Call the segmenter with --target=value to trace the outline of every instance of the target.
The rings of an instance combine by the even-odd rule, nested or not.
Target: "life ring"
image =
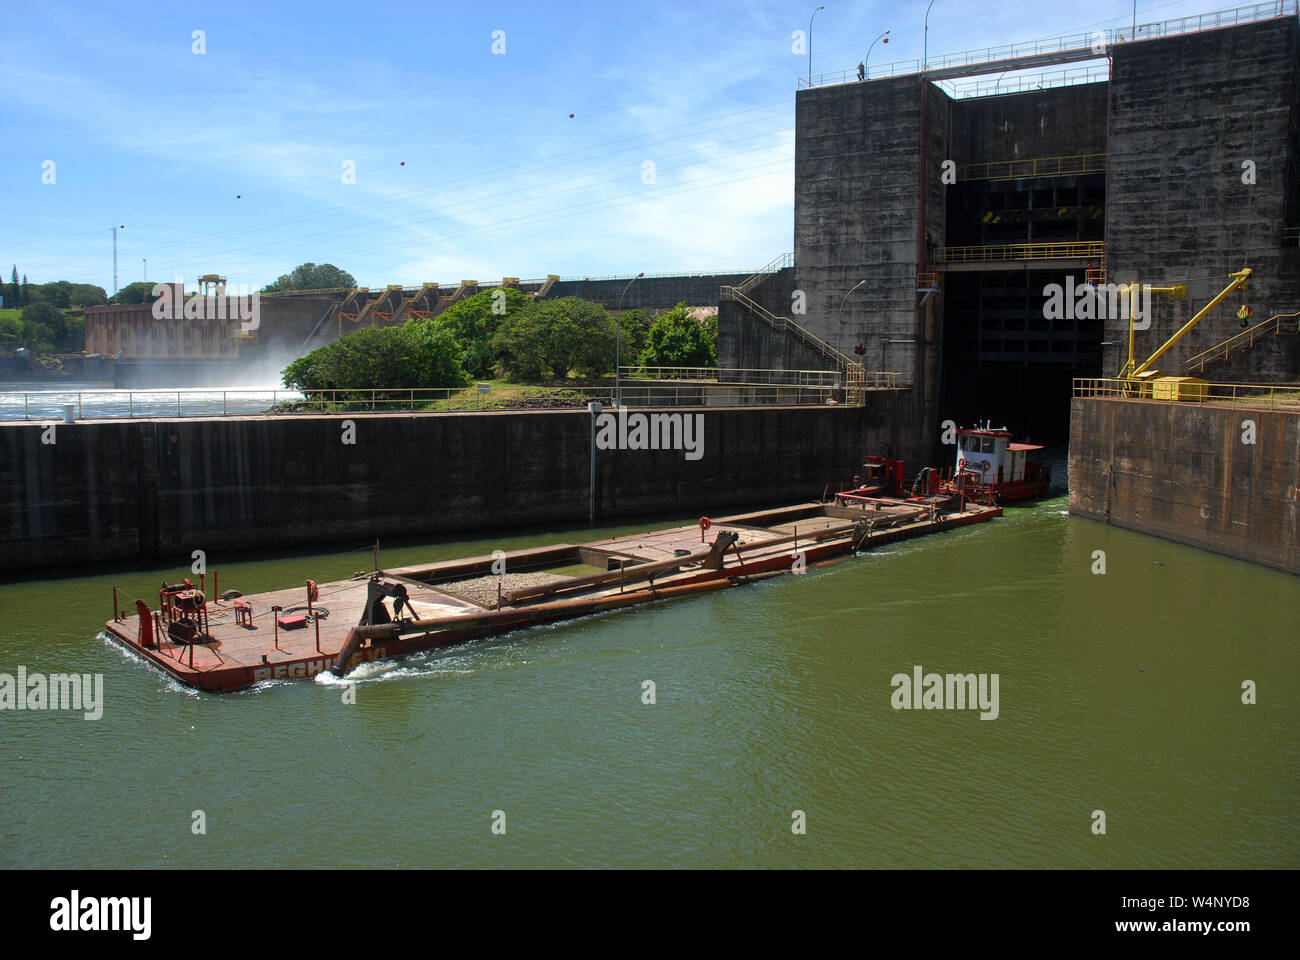
[[[963,458],[960,458],[957,465],[959,471],[965,471],[967,467],[967,460]]]
[[[706,531],[710,529],[712,525],[712,521],[707,517],[701,517],[699,521],[699,525],[702,531]]]
[[[307,580],[306,584],[307,588],[307,593],[309,602],[314,602],[318,600],[319,592],[317,584],[313,581]]]

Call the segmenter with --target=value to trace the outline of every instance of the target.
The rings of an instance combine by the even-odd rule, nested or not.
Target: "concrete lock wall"
[[[1138,360],[1144,359],[1227,285],[1227,273],[1249,267],[1255,271],[1246,293],[1235,293],[1156,363],[1165,372],[1176,373],[1180,362],[1241,331],[1235,312],[1243,302],[1253,307],[1256,322],[1275,314],[1300,310],[1300,247],[1283,244],[1282,227],[1296,225],[1295,196],[1300,189],[1296,174],[1297,20],[1288,18],[1114,47],[1113,53],[1108,204],[1108,251],[1111,282],[1187,283],[1188,296],[1180,301],[1152,295],[1153,326],[1137,334]],[[1215,369],[1214,379],[1241,382],[1285,382],[1295,376],[1295,334],[1253,349],[1232,369]],[[1106,323],[1102,375],[1114,376],[1127,357],[1127,322],[1111,320]],[[1245,162],[1253,164],[1253,183],[1247,181]]]
[[[1069,456],[1069,511],[1080,515],[1294,573],[1300,574],[1300,531],[1297,526],[1297,499],[1300,494],[1300,413],[1140,401],[1077,398],[1072,401],[1071,442]],[[1242,442],[1247,430],[1242,421],[1254,421],[1254,444]]]
[[[355,415],[355,445],[341,443],[344,417],[292,416],[269,418],[82,422],[56,425],[52,444],[42,443],[44,424],[0,425],[0,570],[17,574],[47,566],[189,557],[194,548],[229,555],[275,547],[509,529],[536,524],[581,525],[588,518],[591,418],[585,410],[467,414]],[[671,410],[704,417],[703,456],[693,462],[681,451],[598,451],[601,519],[656,514],[675,516],[707,514],[745,506],[806,501],[849,481],[867,453],[898,455],[890,443],[892,411],[887,400],[871,410],[846,407]],[[909,476],[925,464],[908,462]]]

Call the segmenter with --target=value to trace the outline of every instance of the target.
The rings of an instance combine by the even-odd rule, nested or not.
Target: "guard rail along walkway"
[[[997,180],[1043,178],[1106,172],[1106,154],[1082,154],[1077,155],[1043,157],[969,163],[958,167],[956,173],[958,182],[982,180]]]
[[[1189,396],[1189,390],[1167,390],[1163,396],[1149,384],[1121,378],[1076,378],[1073,383],[1073,397],[1078,398],[1094,398],[1143,402],[1205,404],[1246,408],[1300,412],[1300,385],[1207,383],[1196,384],[1197,396]]]
[[[1024,261],[1051,260],[1087,260],[1100,261],[1105,253],[1105,243],[1101,241],[1066,241],[1059,242],[1018,243],[937,247],[934,252],[934,262],[938,264]]]
[[[0,392],[0,422],[70,422],[112,419],[155,419],[280,416],[306,413],[343,415],[361,412],[439,412],[585,409],[591,400],[611,404],[618,388],[612,377],[601,383],[554,386],[478,383],[465,387],[417,388],[347,388],[300,391],[293,389],[181,389]],[[840,371],[727,370],[710,375],[702,369],[624,367],[636,382],[623,381],[619,395],[627,406],[668,407],[683,406],[830,405],[843,390]],[[870,376],[870,386],[879,389],[898,388],[899,373],[877,373]]]
[[[638,380],[683,383],[723,384],[733,386],[781,386],[832,389],[840,387],[844,379],[841,370],[794,370],[704,367],[669,367],[622,365],[619,369],[623,381]],[[904,380],[905,374],[897,371],[878,371],[863,373],[865,389],[905,389]]]
[[[1083,33],[934,56],[925,61],[909,59],[878,66],[868,65],[868,80],[921,73],[933,81],[1098,59],[1108,56],[1110,46],[1199,32],[1297,14],[1297,0],[1272,0],[1267,2],[1163,21],[1088,31]],[[799,77],[798,89],[856,81],[856,70],[847,70]]]

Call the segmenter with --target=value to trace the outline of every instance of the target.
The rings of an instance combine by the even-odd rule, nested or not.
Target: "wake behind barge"
[[[848,557],[872,547],[994,519],[1002,509],[974,503],[959,495],[890,496],[896,485],[872,485],[898,462],[872,458],[863,484],[826,502],[811,502],[577,545],[563,544],[358,574],[351,579],[242,596],[233,590],[211,600],[191,581],[162,586],[155,611],[138,599],[134,616],[118,609],[117,593],[108,633],[118,643],[186,685],[209,691],[232,691],[268,680],[311,677],[326,670],[343,676],[364,662],[395,658],[532,626],[650,602],[714,591]]]

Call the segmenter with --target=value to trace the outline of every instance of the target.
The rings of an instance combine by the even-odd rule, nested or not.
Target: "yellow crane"
[[[1235,290],[1244,289],[1253,272],[1251,267],[1229,274],[1232,282],[1192,317],[1144,361],[1137,364],[1135,356],[1135,331],[1134,322],[1139,284],[1132,284],[1127,288],[1130,296],[1128,359],[1118,378],[1128,382],[1132,389],[1124,390],[1128,395],[1147,395],[1162,399],[1199,399],[1205,395],[1206,382],[1193,377],[1168,377],[1152,366],[1155,362]],[[1184,284],[1165,287],[1150,287],[1150,291],[1169,294],[1179,299],[1187,293]],[[1250,308],[1243,307],[1238,316]]]

